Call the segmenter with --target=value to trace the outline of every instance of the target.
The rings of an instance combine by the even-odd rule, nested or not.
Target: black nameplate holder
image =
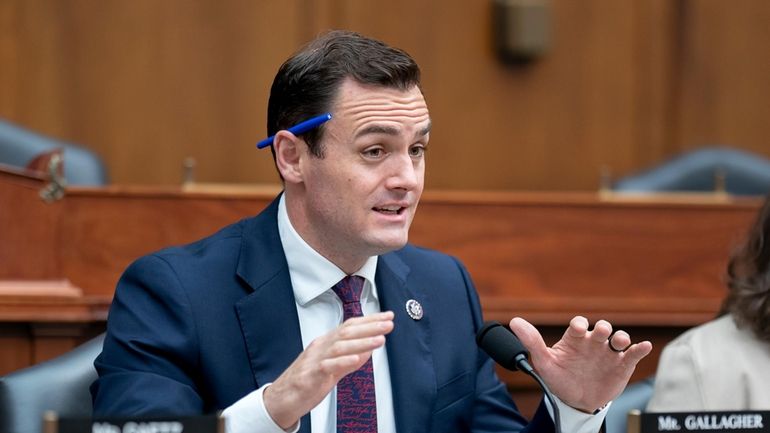
[[[52,413],[46,413],[44,417],[44,433],[224,433],[224,419],[215,414],[198,416],[182,417],[100,418],[74,418],[58,417]]]
[[[630,411],[628,420],[629,433],[715,433],[719,432],[730,433],[770,433],[770,411],[703,411],[681,412],[650,412],[642,413],[638,411]]]

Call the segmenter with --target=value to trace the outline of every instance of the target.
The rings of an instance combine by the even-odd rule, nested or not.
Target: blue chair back
[[[679,156],[650,169],[622,178],[614,184],[613,190],[617,192],[672,192],[676,191],[707,192],[717,189],[717,177],[724,176],[724,192],[736,195],[766,195],[770,190],[770,160],[760,155],[740,150],[723,147],[704,147]]]
[[[8,374],[0,378],[0,433],[41,433],[43,412],[52,411],[63,417],[90,417],[92,413],[92,403],[89,386],[98,377],[93,362],[102,349],[104,333],[64,354],[50,360]]]
[[[62,142],[54,139],[37,134],[13,124],[0,119],[0,163],[18,167],[26,167],[33,159],[42,154],[58,148],[63,148],[64,177],[69,185],[76,185],[93,186],[104,185],[108,183],[108,173],[103,161],[92,151],[81,146]]]

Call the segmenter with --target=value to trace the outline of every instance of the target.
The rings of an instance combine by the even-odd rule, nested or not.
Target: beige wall
[[[770,120],[770,53],[765,46],[770,37],[770,1],[744,0],[738,4],[716,0],[552,0],[552,50],[546,57],[525,67],[508,67],[497,61],[492,48],[491,0],[465,0],[256,0],[134,0],[0,0],[0,116],[38,131],[88,146],[104,156],[115,183],[178,183],[183,159],[190,155],[198,161],[196,180],[211,182],[276,182],[269,151],[257,152],[253,144],[265,135],[265,108],[271,79],[281,62],[302,43],[326,28],[349,28],[377,37],[409,51],[424,68],[424,86],[434,121],[427,182],[430,188],[558,190],[595,189],[602,165],[620,176],[679,152],[706,144],[728,144],[770,156]]]

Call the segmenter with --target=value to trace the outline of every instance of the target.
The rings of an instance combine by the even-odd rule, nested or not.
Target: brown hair
[[[407,90],[420,85],[420,69],[414,60],[404,51],[391,47],[380,41],[366,37],[354,32],[337,30],[329,32],[312,41],[286,61],[279,69],[273,82],[268,105],[267,128],[269,136],[310,118],[329,112],[335,96],[344,79],[351,78],[362,84],[370,84]],[[323,158],[323,150],[319,144],[323,131],[322,126],[301,135],[312,154]]]
[[[770,195],[765,201],[754,224],[750,230],[746,242],[734,252],[729,261],[727,269],[727,283],[729,291],[722,307],[722,312],[732,314],[738,326],[751,329],[761,341],[770,342]]]

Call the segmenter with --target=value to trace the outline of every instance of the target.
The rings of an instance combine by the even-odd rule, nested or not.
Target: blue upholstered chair
[[[64,417],[90,417],[92,412],[92,404],[89,386],[98,376],[93,364],[94,360],[102,349],[104,336],[103,334],[66,353],[48,361],[0,377],[0,433],[40,433],[43,424],[42,417],[45,412],[51,410]]]
[[[64,177],[69,185],[103,185],[108,183],[107,169],[101,159],[93,152],[83,147],[63,142],[37,134],[6,121],[0,120],[0,163],[18,167],[26,167],[33,159],[42,154],[58,148],[63,148]]]
[[[606,433],[627,433],[627,420],[628,412],[634,409],[644,412],[645,408],[653,393],[654,383],[654,377],[652,376],[640,381],[629,384],[620,396],[615,399],[609,409],[605,419]]]
[[[770,190],[770,160],[762,156],[744,151],[723,147],[704,147],[681,155],[650,169],[622,178],[614,184],[613,190],[617,192],[670,192],[677,191],[708,192],[717,190],[717,178],[722,177],[724,182],[724,191],[730,194],[741,195],[766,195]]]

